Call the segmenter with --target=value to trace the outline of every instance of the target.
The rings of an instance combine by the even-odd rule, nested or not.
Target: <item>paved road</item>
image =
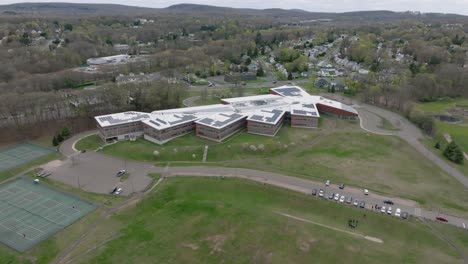
[[[53,172],[51,178],[75,186],[79,186],[85,190],[98,193],[108,193],[113,186],[122,184],[125,196],[133,192],[141,192],[152,182],[147,173],[159,173],[168,177],[181,176],[238,177],[276,186],[306,194],[310,194],[313,189],[324,189],[326,196],[332,192],[366,202],[366,208],[372,210],[373,205],[383,206],[383,201],[388,199],[394,201],[393,210],[400,208],[412,215],[430,220],[434,220],[438,213],[421,209],[417,203],[413,201],[371,193],[367,196],[363,194],[362,189],[350,187],[341,190],[335,185],[327,187],[322,183],[285,175],[243,168],[207,167],[201,166],[167,167],[155,167],[149,162],[126,161],[119,158],[91,151],[84,153],[78,153],[73,148],[74,143],[80,138],[95,132],[89,131],[75,136],[65,141],[59,150],[69,158]],[[449,224],[468,229],[468,220],[450,215],[442,215],[449,220]],[[115,176],[115,172],[125,166],[131,175],[129,180],[121,184]]]
[[[361,104],[357,101],[339,95],[327,94],[323,94],[323,95],[332,99],[355,105],[360,115],[362,128],[370,132],[385,135],[395,135],[400,137],[413,147],[421,154],[448,174],[452,176],[467,188],[468,188],[468,177],[450,165],[447,161],[442,159],[425,147],[425,146],[419,141],[425,137],[419,129],[407,119],[396,113],[368,104]],[[397,131],[390,131],[380,128],[379,128],[381,117],[382,117],[390,121],[396,127],[401,129]]]
[[[411,215],[428,219],[433,221],[437,215],[443,216],[448,219],[449,224],[459,227],[464,228],[468,230],[468,220],[459,217],[448,215],[443,215],[436,212],[421,209],[417,203],[413,201],[371,193],[368,195],[364,195],[361,189],[346,186],[344,190],[340,190],[336,184],[327,187],[324,183],[312,181],[290,176],[267,172],[241,168],[210,167],[197,166],[189,167],[168,167],[164,175],[169,177],[180,176],[189,176],[218,177],[222,176],[227,177],[236,177],[255,181],[307,194],[311,194],[312,189],[324,189],[327,197],[331,193],[338,193],[347,197],[351,197],[360,201],[365,201],[366,205],[365,208],[371,210],[374,205],[389,207],[382,202],[389,199],[395,203],[391,205],[394,214],[396,208],[400,208],[403,212],[407,212]]]

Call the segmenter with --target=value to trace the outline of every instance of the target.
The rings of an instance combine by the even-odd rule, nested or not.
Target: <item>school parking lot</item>
[[[134,192],[142,192],[153,181],[147,174],[160,171],[162,170],[148,163],[128,161],[108,156],[93,151],[89,151],[84,153],[76,153],[57,166],[47,166],[46,170],[52,172],[50,178],[89,192],[100,193],[108,193],[116,187],[122,188],[122,195],[126,196]],[[116,176],[117,172],[126,168],[128,175],[122,178]]]

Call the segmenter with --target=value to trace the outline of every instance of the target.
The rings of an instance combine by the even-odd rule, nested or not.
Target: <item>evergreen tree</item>
[[[61,134],[63,138],[65,138],[69,137],[71,133],[69,128],[68,127],[64,127],[61,132],[60,134]]]
[[[59,144],[59,143],[56,136],[54,136],[52,140],[53,147],[54,146],[58,146]]]
[[[446,158],[453,162],[458,164],[462,164],[464,158],[463,153],[457,144],[453,141],[449,144],[448,144],[443,153]]]
[[[256,75],[260,77],[264,76],[265,74],[263,69],[260,65],[257,70],[257,71]]]
[[[437,142],[434,147],[437,149],[440,149],[440,144],[441,143]]]
[[[289,72],[287,78],[288,80],[292,80],[293,79],[292,74],[293,73]]]
[[[59,143],[63,141],[64,140],[63,136],[59,133],[56,138]]]

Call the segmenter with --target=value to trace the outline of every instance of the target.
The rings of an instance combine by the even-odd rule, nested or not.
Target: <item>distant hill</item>
[[[263,9],[235,8],[204,5],[192,4],[179,4],[170,6],[166,8],[151,8],[110,4],[88,4],[66,3],[16,3],[18,4],[0,5],[0,13],[6,15],[13,15],[17,14],[26,15],[47,15],[66,16],[73,15],[84,16],[107,15],[125,15],[129,16],[140,15],[146,15],[166,13],[187,13],[213,15],[226,15],[257,16],[279,18],[310,19],[322,19],[368,21],[392,21],[404,19],[420,18],[447,19],[467,18],[466,16],[451,14],[440,14],[436,13],[419,15],[409,12],[375,11],[365,11],[337,13],[311,12],[299,9],[281,9],[277,8]]]
[[[0,12],[4,13],[29,14],[44,15],[48,14],[63,15],[68,15],[72,14],[79,15],[91,15],[89,16],[97,15],[134,14],[145,14],[157,12],[157,9],[141,7],[129,6],[113,4],[88,4],[66,3],[16,3],[18,4],[0,5]]]

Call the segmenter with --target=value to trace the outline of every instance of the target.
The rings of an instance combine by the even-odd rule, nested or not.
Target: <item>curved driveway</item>
[[[420,141],[424,136],[419,128],[418,128],[408,120],[400,115],[391,111],[367,104],[360,104],[356,101],[339,95],[325,94],[323,95],[335,100],[342,101],[349,104],[349,103],[354,104],[360,115],[361,119],[361,127],[365,130],[374,133],[384,135],[394,135],[398,136],[404,140],[429,160],[448,174],[452,176],[467,188],[468,188],[468,177],[453,167],[445,160],[441,158],[426,148]],[[394,126],[399,128],[401,130],[395,131],[389,131],[378,127],[381,121],[381,116],[391,122]]]
[[[169,163],[166,167],[156,167],[149,162],[128,161],[98,152],[90,151],[83,153],[78,152],[73,149],[74,143],[82,137],[95,133],[95,131],[89,131],[75,136],[65,141],[59,149],[68,159],[50,176],[52,178],[91,192],[108,193],[114,186],[119,185],[124,189],[123,194],[128,195],[134,192],[143,192],[151,183],[148,173],[159,173],[164,177],[188,176],[217,177],[235,177],[254,181],[308,194],[314,189],[324,189],[326,195],[333,192],[352,197],[361,201],[365,201],[367,210],[376,204],[382,205],[383,200],[389,199],[394,201],[393,208],[400,208],[412,215],[432,220],[440,213],[420,209],[417,203],[413,201],[371,193],[367,196],[363,194],[361,189],[353,187],[347,187],[342,191],[336,185],[326,186],[322,183],[285,175],[249,169],[239,168],[196,166],[169,167]],[[464,228],[468,225],[468,220],[448,215],[443,215],[449,220],[449,224]],[[115,172],[125,166],[130,174],[129,180],[121,182],[115,176]]]

